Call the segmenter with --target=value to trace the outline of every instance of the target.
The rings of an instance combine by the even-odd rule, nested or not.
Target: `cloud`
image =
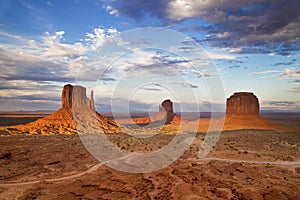
[[[179,85],[183,87],[194,88],[198,88],[198,86],[190,82],[186,81],[170,81],[171,84],[174,84]]]
[[[274,66],[283,66],[292,65],[295,63],[293,62],[279,62],[271,65]]]
[[[57,59],[65,59],[69,57],[78,57],[84,54],[87,50],[83,45],[82,43],[77,42],[73,44],[69,44],[63,43],[61,41],[65,32],[63,31],[58,31],[51,35],[48,31],[47,33],[46,31],[45,36],[42,36],[42,42],[40,46],[41,46],[42,51],[43,51],[41,56],[46,58]]]
[[[130,17],[139,21],[150,16],[158,18],[161,24],[168,24],[181,23],[186,20],[191,19],[200,19],[198,25],[191,27],[195,31],[199,31],[207,33],[207,37],[200,41],[210,46],[223,48],[226,47],[236,49],[241,48],[237,53],[272,53],[285,56],[291,54],[299,49],[300,37],[300,12],[299,14],[300,1],[296,0],[281,0],[277,1],[261,0],[238,1],[232,0],[225,1],[221,0],[200,1],[198,0],[168,0],[158,1],[160,0],[148,1],[144,0],[138,1],[128,1],[122,0],[118,1],[110,0],[106,0],[105,3],[113,8],[118,15]],[[188,31],[190,27],[182,27],[181,31]],[[207,23],[204,26],[203,21]]]
[[[186,60],[161,52],[151,52],[140,50],[136,50],[131,54],[119,61],[118,65],[120,66],[119,71],[124,74],[128,74],[127,73],[139,75],[152,74],[169,76],[173,76],[182,73],[184,69],[190,68],[191,64]]]
[[[110,15],[114,15],[119,16],[119,14],[118,10],[114,9],[112,6],[108,5],[105,6],[104,4],[103,8],[107,11],[108,11]]]
[[[298,69],[285,69],[285,72],[281,74],[277,75],[279,76],[284,77],[294,78],[292,77],[300,77],[300,70]]]
[[[3,32],[0,32],[0,36],[6,38],[8,42],[3,43],[0,47],[0,68],[1,72],[0,77],[0,94],[4,99],[1,101],[10,101],[14,102],[21,101],[34,101],[45,102],[47,99],[54,100],[45,93],[39,92],[46,91],[58,90],[60,97],[61,87],[64,83],[73,83],[77,77],[81,81],[98,81],[101,70],[105,68],[105,64],[111,59],[105,56],[100,64],[91,61],[87,59],[87,55],[92,52],[100,49],[108,42],[117,42],[118,45],[121,42],[118,37],[119,32],[115,29],[111,28],[107,29],[101,28],[96,28],[91,33],[87,33],[86,37],[78,42],[70,43],[66,43],[64,39],[65,32],[63,30],[52,33],[47,32],[38,39],[29,39],[16,35]],[[116,81],[116,79],[108,74],[103,74],[101,81],[107,82]],[[33,104],[27,103],[30,108]],[[57,89],[55,85],[61,85]],[[21,105],[19,102],[15,105]],[[35,94],[31,94],[34,90]],[[36,96],[38,92],[40,96]]]
[[[161,91],[161,89],[160,88],[150,87],[144,87],[141,89],[148,91]]]
[[[148,14],[152,16],[152,17],[156,17],[161,19],[166,17],[166,11],[169,1],[170,0],[154,0],[148,1],[150,0],[129,1],[123,0],[119,1],[109,0],[105,0],[104,3],[106,3],[105,8],[112,14],[118,15],[122,15],[133,18],[137,20],[140,20]]]
[[[107,43],[115,43],[121,45],[124,43],[120,37],[120,32],[119,32],[114,28],[110,28],[106,29],[102,28],[96,28],[91,32],[93,33],[86,33],[86,38],[83,40],[88,43],[89,47],[93,50],[97,50],[102,47]]]
[[[117,79],[110,77],[102,77],[101,76],[100,81],[117,81]]]
[[[194,70],[190,71],[195,75],[197,75],[195,76],[199,78],[204,77],[208,77],[217,76],[217,74],[212,73],[208,70],[204,69],[205,70]]]
[[[265,101],[261,103],[261,105],[262,109],[277,110],[300,110],[300,102],[298,101]]]
[[[0,80],[0,93],[2,94],[3,90],[14,90],[23,91],[21,90],[30,91],[40,90],[49,91],[59,91],[62,89],[58,86],[47,82],[48,81],[43,81],[39,82],[28,80],[12,80],[8,81],[4,80]]]
[[[36,110],[45,109],[50,110],[59,108],[61,103],[61,89],[55,86],[47,85],[43,85],[37,86],[26,84],[22,87],[14,87],[12,83],[8,84],[2,81],[1,84],[7,84],[1,87],[0,94],[0,110]],[[14,81],[14,83],[20,84],[24,81]]]
[[[255,72],[248,74],[251,75],[259,75],[263,74],[276,73],[282,72],[283,71],[275,70],[269,70],[265,71]]]
[[[13,34],[5,32],[0,31],[0,36],[13,39],[22,40],[24,39],[20,36]]]
[[[228,60],[232,60],[236,58],[237,57],[231,54],[226,53],[212,52],[207,52],[210,57],[210,58],[214,59],[218,59],[221,60],[219,59]]]
[[[287,90],[289,92],[300,93],[300,87],[294,87],[296,88],[291,88]],[[300,80],[297,81],[300,82]]]
[[[59,102],[61,101],[61,97],[60,96],[56,96],[50,95],[52,96],[38,95],[24,95],[20,96],[16,96],[7,98],[8,97],[2,97],[1,95],[1,99],[6,99],[4,98],[11,99],[22,100],[22,101],[24,100],[32,102],[42,102],[55,101]]]
[[[300,83],[300,79],[296,79],[292,82],[296,83]]]
[[[94,81],[98,79],[101,70],[104,70],[104,64],[110,62],[110,58],[103,56],[101,64],[93,62],[87,61],[87,55],[100,49],[107,43],[113,42],[119,45],[123,44],[119,36],[119,32],[113,28],[106,29],[102,28],[95,28],[91,33],[87,33],[85,38],[78,42],[70,43],[64,43],[64,31],[57,31],[52,34],[47,32],[37,40],[29,40],[20,36],[1,32],[0,35],[4,35],[12,40],[9,44],[0,45],[0,68],[2,71],[0,78],[4,80],[31,80],[40,82],[44,81],[69,82],[73,82],[78,74],[81,80]],[[102,77],[102,81],[115,81],[115,78],[106,76]],[[77,73],[81,68],[81,74]]]
[[[40,58],[34,55],[21,55],[18,51],[6,49],[4,48],[0,48],[0,56],[1,64],[0,68],[2,72],[0,75],[0,78],[6,80],[22,80],[45,81],[51,81],[66,82],[74,80],[69,74],[68,67],[65,63],[57,63]]]

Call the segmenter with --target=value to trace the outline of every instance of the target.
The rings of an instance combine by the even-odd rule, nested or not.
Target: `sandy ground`
[[[198,133],[192,144],[179,159],[167,167],[148,173],[129,173],[115,170],[96,160],[85,148],[77,135],[34,135],[30,136],[20,135],[2,135],[0,141],[1,148],[0,153],[0,199],[273,199],[299,199],[300,173],[300,133],[285,133],[273,131],[253,130],[241,130],[237,131],[226,131],[222,133],[220,138],[214,149],[202,160],[197,157],[205,136],[205,133]],[[138,138],[119,134],[109,136],[110,141],[120,148],[129,152],[150,152],[161,148],[168,144],[175,136],[162,134],[147,138]]]

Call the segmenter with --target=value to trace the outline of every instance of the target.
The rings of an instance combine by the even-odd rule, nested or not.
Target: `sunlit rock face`
[[[21,125],[15,126],[16,130],[21,133],[32,134],[70,134],[85,133],[89,134],[98,133],[104,133],[108,134],[113,133],[117,133],[121,131],[119,127],[116,122],[100,115],[95,109],[93,95],[93,91],[91,91],[91,96],[89,99],[86,94],[86,88],[78,85],[74,86],[68,84],[63,87],[62,92],[62,108],[54,112],[54,113],[43,118],[25,125]]]
[[[73,108],[88,109],[95,110],[93,96],[93,91],[91,91],[91,96],[89,99],[86,95],[86,88],[81,86],[73,86],[69,84],[68,84],[64,86],[62,92],[62,108]]]
[[[239,93],[235,93],[227,99],[226,115],[259,115],[259,103],[258,99],[253,93],[245,92],[237,92]]]

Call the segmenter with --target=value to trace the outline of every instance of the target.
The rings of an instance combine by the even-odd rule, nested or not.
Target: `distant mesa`
[[[234,95],[230,96],[227,100],[226,111],[226,115],[230,116],[231,115],[259,115],[259,103],[258,99],[253,93],[245,92],[237,92],[239,93],[234,93]]]
[[[200,118],[200,120],[197,120],[199,124],[198,127],[198,131],[203,132],[207,132],[209,127],[212,131],[220,129],[218,128],[222,127],[223,132],[225,130],[240,130],[245,129],[268,130],[279,130],[282,128],[273,124],[267,120],[260,116],[259,109],[260,108],[258,99],[253,93],[247,92],[237,92],[227,98],[226,107],[226,115],[219,119],[215,119],[211,124],[211,119],[207,118]]]
[[[153,116],[153,120],[156,121],[164,121],[165,124],[171,124],[172,121],[175,115],[173,111],[173,102],[169,99],[165,100],[164,100],[160,106],[159,104],[159,112]]]
[[[54,113],[43,118],[25,125],[21,125],[15,126],[10,128],[10,130],[30,134],[74,134],[79,132],[90,133],[95,133],[95,131],[105,133],[116,133],[120,132],[120,129],[114,121],[106,118],[99,114],[95,109],[93,95],[93,91],[91,91],[91,95],[89,99],[86,95],[86,88],[78,85],[74,86],[68,84],[63,87],[62,94],[62,107]]]
[[[257,97],[253,93],[247,92],[238,92],[227,98],[225,123],[222,130],[248,129],[255,129],[274,130],[279,128],[267,120],[260,116],[259,111],[260,106],[259,105],[259,101]]]
[[[143,118],[134,118],[133,121],[137,124],[148,124],[152,122],[156,123],[156,122],[161,125],[175,124],[179,124],[183,121],[181,121],[181,117],[177,115],[173,112],[173,103],[170,99],[166,99],[160,104],[159,105],[159,109],[157,113],[152,116]]]

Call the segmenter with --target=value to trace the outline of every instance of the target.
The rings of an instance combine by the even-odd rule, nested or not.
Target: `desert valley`
[[[81,86],[65,85],[62,91],[62,108],[49,115],[43,116],[30,115],[23,117],[35,120],[31,123],[14,121],[15,125],[9,127],[1,123],[0,182],[0,199],[271,199],[299,199],[300,171],[300,136],[299,115],[286,113],[260,113],[258,98],[252,93],[236,93],[227,99],[227,109],[225,114],[214,121],[215,126],[209,127],[212,119],[208,116],[197,118],[183,119],[180,115],[173,112],[173,104],[171,100],[164,100],[157,113],[151,116],[139,116],[128,119],[120,116],[115,121],[111,115],[103,116],[95,110],[92,91],[90,99],[86,95],[86,89]],[[159,151],[174,139],[177,135],[184,135],[185,141],[191,141],[181,156],[169,165],[153,171],[132,173],[120,170],[109,165],[113,163],[117,165],[125,162],[128,166],[135,165],[134,156],[138,153],[149,153]],[[92,134],[105,135],[112,144],[119,149],[130,154],[120,159],[110,160],[99,162],[92,153],[88,151],[81,137]],[[216,132],[221,123],[221,128],[218,140],[207,155],[203,157],[199,156],[207,137],[208,131]],[[12,113],[4,115],[6,120],[12,119],[18,115]],[[101,141],[94,141],[94,147],[101,145]],[[156,134],[148,136],[149,132]]]

